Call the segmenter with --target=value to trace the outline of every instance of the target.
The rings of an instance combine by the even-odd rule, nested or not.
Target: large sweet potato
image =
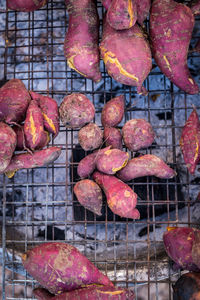
[[[104,106],[102,110],[101,119],[102,124],[105,128],[105,126],[114,127],[119,124],[122,120],[124,115],[124,110],[125,100],[123,95],[120,95],[108,101]]]
[[[21,80],[17,79],[12,79],[9,81],[0,88],[0,121],[4,121],[9,124],[14,122],[19,123],[25,119],[26,113],[29,103],[31,99],[29,94],[25,86]]]
[[[103,33],[102,40],[100,44],[100,48],[101,56],[105,64],[108,73],[112,78],[121,83],[127,85],[133,86],[137,86],[138,93],[146,95],[147,93],[146,89],[142,85],[145,79],[148,75],[152,67],[152,61],[150,47],[148,42],[145,38],[143,33],[139,26],[136,24],[129,29],[121,31],[116,31],[110,26],[105,19],[103,26]]]
[[[183,274],[176,282],[173,286],[173,300],[199,300],[200,298],[200,273],[194,272],[188,272],[190,273]]]
[[[151,0],[136,0],[137,12],[137,21],[142,27],[144,21],[147,17],[149,13],[151,5]]]
[[[94,0],[65,0],[66,5],[69,15],[69,25],[68,30],[66,34],[64,45],[64,51],[69,67],[75,70],[82,75],[97,82],[101,80],[101,74],[99,68],[99,63],[100,59],[99,55],[98,40],[99,23],[97,10],[96,5]]]
[[[150,36],[153,55],[157,64],[163,73],[177,86],[188,94],[197,94],[199,91],[199,87],[192,77],[188,68],[187,63],[188,48],[192,35],[194,24],[194,17],[191,9],[182,3],[178,3],[172,0],[154,0],[152,4],[150,16]]]
[[[86,151],[93,150],[98,148],[102,145],[103,141],[103,132],[99,127],[99,126],[94,123],[90,123],[80,129],[78,133],[78,140],[82,148]]]
[[[106,196],[108,205],[112,212],[122,217],[135,219],[139,219],[140,217],[140,213],[135,207],[137,203],[137,196],[131,188],[126,184],[114,176],[112,175],[107,175],[97,171],[93,173],[93,178],[97,183],[104,191]]]
[[[114,286],[113,285],[110,280],[102,273],[82,254],[76,248],[71,245],[64,243],[52,242],[41,244],[26,252],[22,257],[22,262],[24,267],[30,275],[40,283],[44,287],[50,292],[54,294],[59,294],[64,292],[76,289],[89,284],[98,284],[110,286]]]
[[[47,0],[14,0],[6,0],[7,2],[7,7],[10,9],[20,11],[29,12],[33,11],[42,7],[46,4]]]
[[[113,148],[122,150],[123,149],[122,142],[122,137],[121,133],[119,129],[114,127],[105,127],[104,129],[103,138],[104,136],[104,141],[106,146],[111,146]]]

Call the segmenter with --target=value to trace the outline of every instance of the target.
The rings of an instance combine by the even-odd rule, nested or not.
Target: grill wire
[[[18,13],[10,11],[0,11],[0,16],[3,21],[0,25],[0,62],[1,86],[7,80],[14,78],[21,78],[28,89],[53,97],[60,104],[64,96],[73,92],[80,92],[86,94],[94,104],[96,109],[95,120],[97,124],[101,126],[100,119],[101,110],[106,101],[119,94],[125,94],[127,106],[124,119],[121,126],[129,119],[140,117],[144,117],[152,124],[156,134],[156,141],[151,148],[141,150],[142,154],[150,153],[159,155],[177,171],[178,176],[171,180],[159,181],[151,177],[136,179],[129,184],[139,193],[138,209],[142,211],[143,217],[139,220],[134,221],[120,218],[112,215],[104,202],[104,217],[97,217],[89,213],[78,204],[72,192],[73,187],[78,179],[76,175],[77,159],[81,154],[86,155],[77,144],[77,130],[66,129],[61,123],[59,136],[50,145],[62,146],[62,153],[59,159],[47,167],[18,171],[11,180],[0,174],[0,195],[2,199],[0,209],[1,215],[2,299],[34,299],[30,293],[36,282],[24,272],[18,257],[23,252],[39,243],[46,241],[63,241],[71,243],[78,248],[119,286],[134,288],[137,300],[142,299],[172,299],[172,285],[180,273],[173,274],[170,263],[163,250],[161,232],[165,231],[167,226],[199,226],[199,220],[192,217],[191,209],[194,204],[190,196],[193,191],[198,195],[199,184],[198,169],[196,177],[188,175],[179,148],[180,131],[195,104],[200,114],[200,107],[197,96],[187,95],[175,87],[155,66],[145,82],[145,87],[150,91],[147,97],[138,96],[135,88],[118,84],[108,76],[101,60],[101,68],[103,80],[97,84],[83,78],[67,67],[62,51],[65,33],[67,29],[67,14],[64,1],[58,0],[50,0],[45,7],[33,13]],[[193,75],[198,78],[200,71],[199,67],[200,55],[191,52],[189,58],[192,68]],[[192,41],[193,46],[200,36],[200,18],[196,18],[196,23]],[[159,265],[167,270],[166,276],[160,275]],[[99,0],[97,3],[100,16],[103,16],[103,9]],[[183,207],[188,212],[182,219],[180,211]],[[145,276],[139,276],[139,270],[145,271]],[[17,291],[20,286],[23,292],[18,296]],[[156,213],[158,209],[163,209],[163,214]],[[160,298],[165,288],[165,298]],[[102,17],[100,23],[100,32],[102,32]],[[138,236],[138,227],[143,229]],[[18,277],[17,273],[25,275]],[[77,239],[77,227],[79,234]],[[9,276],[6,275],[9,268]],[[180,174],[179,169],[184,172]]]

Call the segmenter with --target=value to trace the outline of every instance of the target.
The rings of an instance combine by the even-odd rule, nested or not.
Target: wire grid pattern
[[[74,157],[74,150],[81,150],[77,143],[77,130],[66,129],[61,123],[59,136],[50,144],[62,147],[62,154],[52,165],[36,169],[19,171],[11,180],[0,174],[0,191],[2,195],[1,209],[2,213],[2,299],[23,299],[16,296],[16,287],[22,284],[24,292],[23,300],[31,298],[28,294],[28,287],[34,288],[36,282],[27,275],[22,279],[16,279],[15,269],[19,262],[14,259],[17,252],[21,253],[41,242],[52,240],[69,242],[80,249],[87,256],[105,273],[112,271],[113,281],[116,285],[134,288],[137,297],[139,284],[146,284],[147,292],[143,299],[151,299],[151,290],[153,285],[156,290],[156,299],[159,299],[159,282],[167,283],[169,287],[168,292],[168,299],[172,299],[171,285],[172,281],[170,267],[167,278],[161,279],[156,276],[152,280],[151,275],[152,268],[156,271],[158,262],[168,263],[168,258],[157,255],[157,246],[162,245],[162,236],[156,235],[156,228],[177,225],[184,225],[199,226],[191,219],[189,190],[194,186],[198,186],[198,182],[191,182],[189,174],[184,177],[184,182],[179,182],[176,178],[159,183],[164,189],[165,197],[158,199],[155,194],[155,183],[152,177],[143,178],[130,182],[130,186],[134,187],[139,186],[146,191],[146,199],[138,199],[138,210],[142,205],[146,212],[146,218],[134,221],[117,218],[116,216],[108,217],[108,208],[104,202],[105,219],[100,219],[95,216],[89,219],[86,209],[82,220],[77,220],[74,215],[74,206],[78,206],[74,199],[72,189],[77,180],[76,175],[77,162]],[[73,92],[80,92],[86,94],[94,104],[96,109],[95,122],[101,127],[100,117],[102,108],[105,102],[117,94],[125,94],[127,106],[124,119],[121,126],[129,119],[140,117],[146,118],[153,126],[159,142],[153,147],[140,151],[143,153],[162,154],[162,158],[176,170],[180,167],[185,168],[184,163],[180,155],[178,160],[180,131],[192,109],[193,97],[186,94],[178,89],[155,67],[145,82],[145,87],[150,91],[147,97],[138,96],[135,88],[117,84],[108,76],[101,60],[103,84],[96,84],[82,77],[67,66],[63,53],[64,36],[67,29],[67,14],[64,1],[59,0],[55,1],[50,0],[45,7],[33,13],[0,12],[5,18],[5,24],[1,24],[0,32],[4,39],[0,46],[0,63],[2,84],[6,79],[21,78],[28,89],[53,97],[60,104],[64,96]],[[138,266],[144,264],[147,268],[147,280],[141,280],[137,278],[136,273]],[[179,216],[179,203],[184,203],[188,210],[187,219],[183,221]],[[145,225],[146,231],[145,239],[141,239],[135,234],[137,226]],[[156,219],[155,207],[165,207],[166,213],[164,219]],[[35,233],[39,226],[44,229],[44,238],[36,238]],[[65,236],[60,240],[56,236],[55,227],[63,230]],[[180,199],[178,192],[180,184],[185,186],[185,196]],[[190,58],[196,65],[199,61],[199,55],[191,53]],[[44,213],[44,219],[38,218],[37,211],[38,205]],[[22,210],[22,218],[16,219],[15,212],[17,208]],[[162,121],[158,123],[154,116],[160,113],[164,115]],[[5,271],[8,266],[12,271],[11,277],[6,278]],[[103,9],[100,2],[97,2],[99,14],[103,16]],[[137,253],[137,244],[141,244],[144,254]],[[126,238],[120,238],[118,231],[124,230]],[[82,233],[79,239],[76,235],[76,225]],[[52,227],[51,240],[48,236],[48,225]],[[15,230],[25,233],[19,238],[16,234]],[[93,230],[93,238],[88,238],[89,230]],[[7,248],[11,252],[12,260],[8,259]],[[98,229],[101,228],[101,239],[97,238]],[[200,35],[196,34],[193,39],[194,44],[198,39]],[[39,189],[43,197],[36,200]],[[172,216],[170,209],[171,205],[176,208]],[[15,195],[20,192],[26,196],[21,198]],[[200,19],[196,19],[196,26],[200,28]],[[7,219],[7,207],[12,211]],[[120,277],[119,273],[123,270],[124,277]],[[112,252],[108,253],[109,246],[112,246]],[[99,25],[102,32],[102,18]],[[120,245],[124,252],[118,251]],[[8,291],[11,287],[12,293],[8,295]],[[101,254],[97,251],[100,244]],[[161,130],[162,139],[158,139]],[[58,211],[64,217],[60,219]],[[88,246],[93,250],[88,252]],[[130,276],[130,270],[135,271]],[[179,119],[181,114],[183,118]]]

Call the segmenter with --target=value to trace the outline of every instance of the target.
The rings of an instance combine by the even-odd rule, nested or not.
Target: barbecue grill
[[[128,120],[134,118],[144,118],[151,123],[156,134],[155,141],[152,146],[137,153],[129,153],[135,155],[151,153],[159,156],[177,172],[177,176],[169,180],[161,180],[154,177],[146,177],[133,180],[130,185],[138,195],[138,208],[141,214],[140,220],[132,220],[124,219],[112,214],[104,201],[102,217],[96,216],[83,208],[77,201],[72,191],[74,184],[78,181],[77,168],[78,163],[87,153],[82,150],[77,140],[78,130],[72,130],[61,125],[59,134],[50,144],[62,147],[62,154],[55,162],[47,167],[18,171],[12,179],[0,174],[0,219],[1,233],[0,255],[2,262],[2,299],[33,299],[32,290],[37,284],[24,270],[21,263],[20,255],[37,244],[49,241],[67,242],[75,246],[102,270],[118,286],[134,288],[136,299],[161,300],[172,299],[172,285],[182,273],[173,270],[171,263],[163,248],[162,235],[167,226],[185,226],[200,227],[200,198],[199,194],[200,170],[198,166],[194,176],[189,175],[180,152],[179,141],[182,128],[195,105],[200,115],[200,96],[186,94],[175,86],[163,75],[155,64],[145,83],[149,93],[146,97],[138,95],[135,88],[119,84],[108,76],[101,60],[102,81],[96,84],[73,71],[67,66],[63,53],[63,45],[68,19],[64,1],[58,0],[49,0],[45,7],[32,13],[24,13],[5,10],[5,1],[0,0],[1,7],[0,14],[0,85],[13,78],[21,78],[28,89],[54,98],[60,104],[65,95],[75,92],[82,92],[94,103],[96,111],[95,122],[101,127],[100,115],[103,105],[113,97],[122,94],[126,97],[126,111],[120,127]],[[200,54],[190,51],[188,63],[194,79],[200,84]],[[190,50],[200,37],[200,17],[197,17]],[[102,30],[102,17],[104,10],[98,0],[98,10],[100,17],[100,37]],[[145,25],[148,31],[148,20]],[[20,286],[21,292],[17,293]]]

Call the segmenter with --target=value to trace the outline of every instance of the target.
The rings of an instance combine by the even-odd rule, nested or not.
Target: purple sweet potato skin
[[[143,25],[143,23],[147,17],[149,13],[151,5],[151,0],[136,0],[137,12],[137,21],[142,27]]]
[[[113,29],[118,30],[122,30],[131,28],[135,23],[137,19],[137,12],[136,1],[134,0],[112,0],[112,1],[108,9],[106,17],[108,22]]]
[[[64,98],[59,108],[60,117],[63,124],[72,128],[75,128],[82,127],[93,120],[95,113],[95,109],[93,104],[84,94],[78,93],[72,93]]]
[[[172,178],[177,174],[174,170],[167,166],[165,162],[155,155],[148,154],[142,156],[131,159],[124,168],[117,173],[117,175],[121,180],[126,181],[132,180],[132,179],[145,176],[155,176],[159,178],[168,179]]]
[[[107,11],[108,9],[111,4],[112,0],[101,0],[102,4]]]
[[[186,6],[184,4],[178,3],[172,0],[154,0],[151,8],[150,19],[150,36],[153,55],[157,64],[161,70],[173,83],[188,94],[197,94],[199,91],[199,87],[192,77],[187,65],[187,58],[189,45],[192,35],[194,24],[194,17],[191,10]]]
[[[124,113],[124,106],[125,100],[123,95],[120,95],[108,101],[104,106],[102,110],[101,119],[102,124],[105,128],[105,126],[114,127],[120,123],[122,121]]]
[[[189,172],[194,175],[195,170],[200,158],[200,124],[198,115],[196,109],[194,108],[182,130],[180,141],[180,145],[183,155],[184,160]]]
[[[21,0],[7,0],[7,7],[10,9],[20,11],[29,12],[33,11],[42,7],[46,4],[47,0],[25,0],[27,1]]]
[[[85,151],[93,150],[98,148],[102,145],[103,139],[103,131],[94,123],[89,123],[89,124],[81,128],[78,133],[78,139],[81,146]]]
[[[15,133],[11,127],[3,122],[0,122],[0,173],[4,172],[4,171],[8,166],[10,162],[17,143],[17,138]]]
[[[75,289],[79,288],[84,285],[93,284],[100,284],[109,286],[113,286],[112,282],[102,273],[83,255],[78,251],[78,249],[69,244],[56,242],[48,242],[35,247],[31,250],[27,251],[22,257],[22,262],[24,267],[30,275],[34,278],[44,287],[53,294],[58,294]]]
[[[0,88],[0,121],[4,121],[9,124],[13,122],[19,123],[25,119],[26,111],[28,107],[29,103],[31,99],[29,94],[25,86],[21,80],[17,79],[11,79],[5,84]]]
[[[198,15],[200,15],[200,0],[193,0],[195,1],[191,1],[189,4],[190,7],[192,12],[195,16]]]
[[[36,100],[42,112],[43,117],[44,127],[48,132],[53,134],[55,138],[58,135],[59,131],[59,114],[57,102],[52,98],[50,97],[41,95],[32,91],[30,91],[31,98],[34,100]]]
[[[135,208],[135,207],[137,203],[137,196],[131,188],[126,184],[114,176],[112,175],[108,175],[95,171],[93,175],[93,178],[97,183],[104,191],[106,196],[108,205],[112,212],[122,217],[134,219],[139,219],[140,217],[139,211]]]
[[[132,119],[128,121],[127,121],[123,127],[122,130],[122,134],[124,142],[127,148],[131,151],[137,151],[143,148],[146,148],[152,145],[153,142],[155,137],[155,134],[151,125],[151,124],[144,119]]]
[[[66,34],[64,45],[64,53],[66,57],[69,67],[73,68],[79,73],[84,76],[97,82],[101,80],[101,74],[99,68],[99,63],[100,59],[99,55],[98,40],[99,23],[97,10],[96,5],[94,0],[65,0],[66,5],[69,15],[69,26],[68,30]]]
[[[118,149],[121,150],[123,149],[122,142],[122,137],[121,133],[119,129],[114,127],[105,127],[104,130],[104,141],[106,146],[110,146],[114,149]]]
[[[128,161],[129,157],[129,156],[128,152],[125,152],[118,149],[111,149],[106,151],[97,158],[96,163],[96,168],[101,172],[109,175],[113,175],[118,171],[124,167],[125,167]]]
[[[176,281],[175,285],[173,285],[173,300],[199,300],[200,298],[200,273],[194,272],[191,272],[184,274]]]
[[[147,92],[146,90],[142,85],[151,70],[152,66],[152,60],[150,47],[148,41],[146,40],[142,31],[137,24],[129,29],[121,31],[116,31],[110,26],[106,20],[104,22],[102,40],[100,44],[100,48],[101,56],[105,64],[108,74],[114,79],[119,82],[123,84],[137,87],[137,92],[146,96]]]
[[[102,193],[100,188],[93,180],[87,179],[83,179],[76,183],[73,190],[78,200],[84,207],[98,215],[101,215],[102,203]]]
[[[40,300],[46,300],[50,299],[55,300],[95,300],[93,299],[100,300],[134,300],[135,296],[133,290],[124,289],[115,287],[98,286],[90,286],[88,287],[87,287],[64,293],[55,297],[50,294],[44,289],[39,288],[34,290],[34,294],[37,299]]]

